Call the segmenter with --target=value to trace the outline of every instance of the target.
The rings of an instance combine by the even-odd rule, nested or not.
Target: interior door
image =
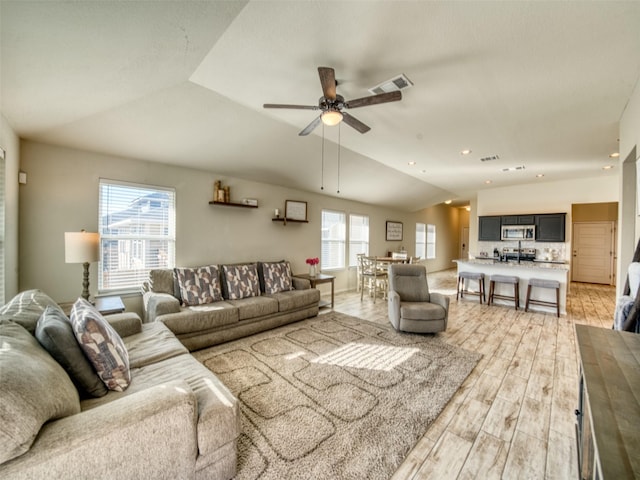
[[[606,284],[615,284],[614,271],[615,227],[614,222],[586,222],[573,224],[573,253],[572,280],[578,282]]]
[[[464,227],[461,229],[460,250],[460,254],[459,259],[468,259],[469,231],[469,227]]]

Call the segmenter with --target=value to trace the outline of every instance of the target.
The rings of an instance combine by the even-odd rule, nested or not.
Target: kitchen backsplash
[[[521,243],[521,248],[536,248],[536,259],[542,260],[549,256],[549,259],[555,259],[561,261],[567,261],[571,260],[566,255],[566,243],[539,242],[522,240]],[[480,256],[485,252],[487,256],[492,257],[494,248],[497,248],[500,252],[504,248],[518,248],[518,241],[494,241],[490,242],[482,241],[478,241],[478,251],[470,254],[475,257]]]

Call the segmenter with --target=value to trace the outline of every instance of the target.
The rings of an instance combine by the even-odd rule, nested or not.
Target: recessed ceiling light
[[[465,207],[466,211],[470,211],[471,210],[470,206],[467,206]]]
[[[471,153],[473,151],[469,149],[465,149],[460,152],[461,155],[467,155]]]
[[[544,174],[540,173],[541,174],[537,174],[536,177],[536,178],[540,178],[544,177]]]
[[[492,182],[492,180],[485,180],[485,182],[483,183],[487,184],[491,184]]]
[[[605,170],[609,170],[613,168],[613,165],[605,165],[607,166],[603,166],[602,169]]]
[[[609,155],[610,158],[618,158],[620,156],[619,152],[614,152]]]
[[[446,200],[444,203],[448,205],[452,203],[452,200]]]
[[[410,166],[412,166],[416,165],[416,162],[415,161],[412,161],[408,162],[409,167]]]

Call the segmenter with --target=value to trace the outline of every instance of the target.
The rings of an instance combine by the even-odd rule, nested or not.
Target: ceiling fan
[[[402,100],[401,91],[388,92],[347,101],[340,95],[336,94],[335,69],[328,67],[317,67],[323,92],[323,96],[319,100],[317,106],[294,105],[284,104],[264,104],[263,108],[321,110],[321,114],[317,117],[298,134],[302,136],[308,135],[322,122],[326,125],[331,126],[336,125],[342,121],[356,130],[363,134],[370,130],[368,126],[343,110]]]

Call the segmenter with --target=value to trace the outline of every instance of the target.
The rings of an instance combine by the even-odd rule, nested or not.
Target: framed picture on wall
[[[307,202],[301,201],[285,200],[285,218],[291,220],[307,221]]]
[[[390,221],[386,221],[386,241],[403,241],[403,226],[402,222]]]

